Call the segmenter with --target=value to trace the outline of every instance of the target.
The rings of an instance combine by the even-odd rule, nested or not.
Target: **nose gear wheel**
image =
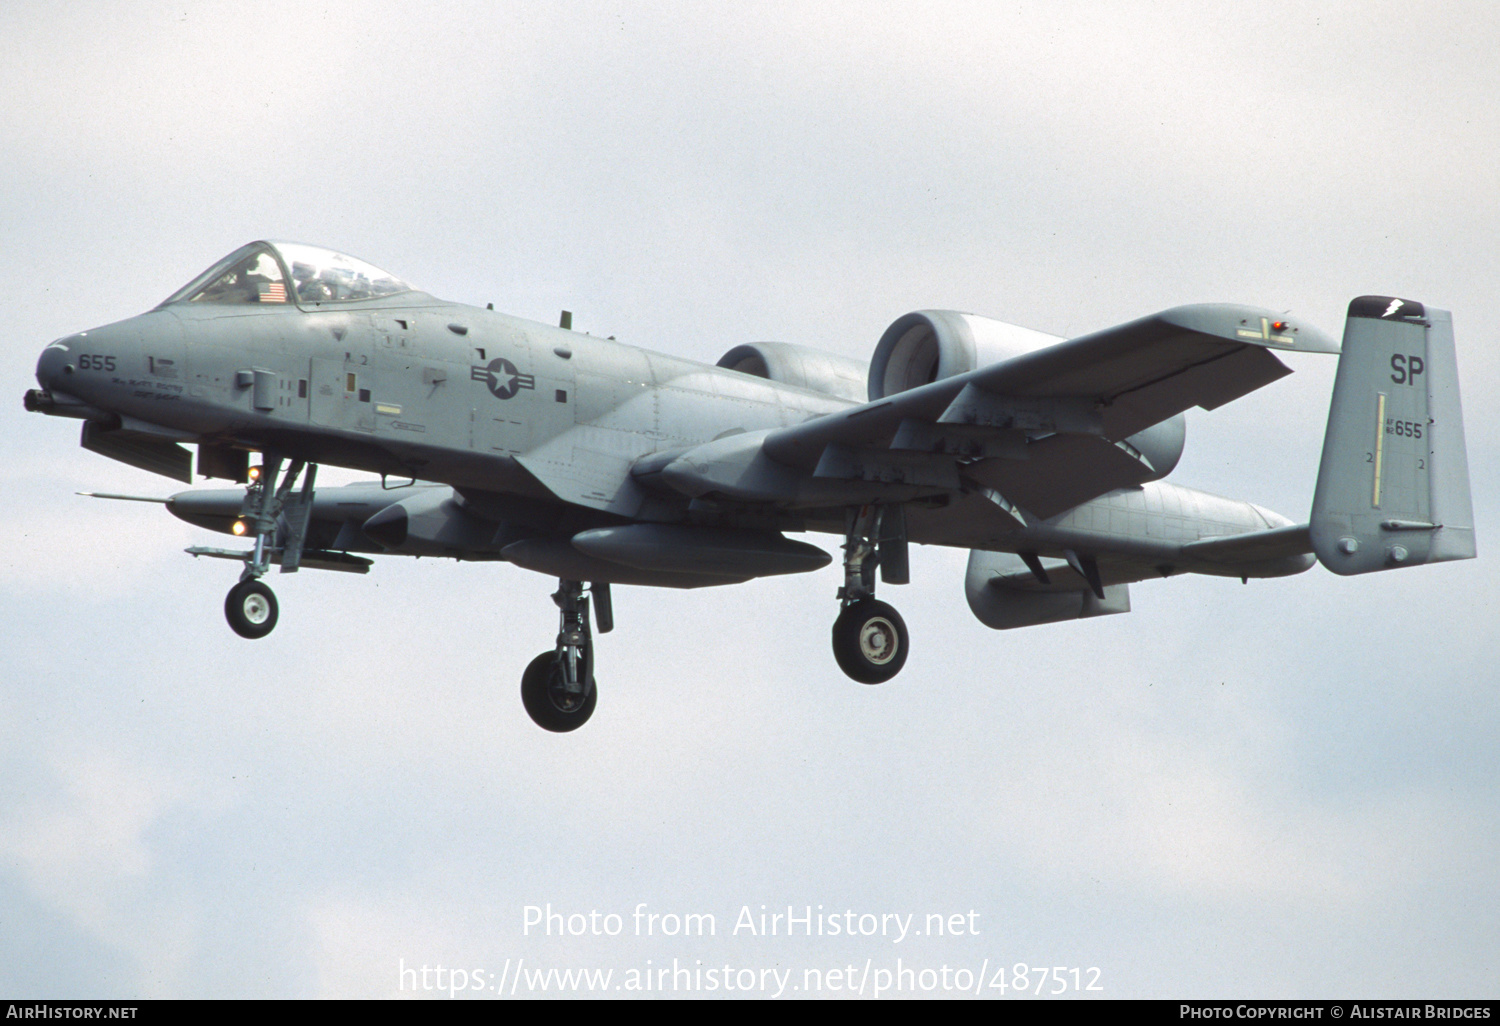
[[[276,626],[278,615],[278,604],[270,588],[255,578],[242,581],[230,590],[225,601],[225,614],[231,628],[243,638],[256,639],[267,636]]]

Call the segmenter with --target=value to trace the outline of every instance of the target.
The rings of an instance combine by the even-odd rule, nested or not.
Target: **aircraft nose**
[[[44,391],[59,390],[66,392],[65,380],[75,369],[71,353],[73,347],[72,336],[52,343],[44,349],[38,361],[36,372],[37,381]]]

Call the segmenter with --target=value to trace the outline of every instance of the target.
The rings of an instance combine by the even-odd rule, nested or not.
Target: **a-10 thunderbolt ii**
[[[878,341],[870,364],[792,344],[745,343],[709,366],[568,330],[434,298],[363,261],[304,244],[257,242],[232,252],[146,314],[54,341],[41,354],[26,409],[82,420],[82,447],[189,484],[196,472],[246,487],[182,492],[165,503],[182,520],[254,541],[251,550],[188,549],[244,563],[225,605],[230,626],[245,638],[265,637],[277,623],[277,601],[262,579],[271,567],[368,570],[367,552],[502,561],[557,578],[561,626],[555,645],[524,669],[521,695],[531,717],[546,730],[570,731],[587,721],[596,703],[590,608],[600,633],[612,629],[611,584],[694,588],[822,569],[831,557],[784,532],[822,531],[844,539],[833,654],[850,678],[872,684],[894,677],[908,656],[908,631],[895,609],[875,597],[877,582],[906,583],[911,542],[969,548],[966,597],[978,620],[997,630],[1129,611],[1129,584],[1188,572],[1257,579],[1295,574],[1318,562],[1343,575],[1475,556],[1475,542],[1450,315],[1410,300],[1365,295],[1350,304],[1310,521],[1300,524],[1261,507],[1165,482],[1184,448],[1184,410],[1217,407],[1290,373],[1276,352],[1340,353],[1340,346],[1311,326],[1272,311],[1222,304],[1183,306],[1070,340],[964,313],[925,310],[899,317]],[[371,484],[316,488],[320,463],[382,475]]]

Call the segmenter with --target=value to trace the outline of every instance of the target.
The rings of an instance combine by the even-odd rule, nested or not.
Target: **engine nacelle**
[[[721,357],[717,366],[780,383],[813,391],[858,403],[865,402],[866,365],[855,359],[795,344],[776,342],[759,342],[736,346]]]
[[[1004,361],[1065,341],[1061,338],[1008,323],[956,311],[927,310],[908,314],[895,321],[881,337],[868,370],[867,397],[872,402],[922,385]],[[1169,474],[1179,462],[1185,441],[1185,416],[1179,414],[1124,440],[1149,460],[1156,473],[1144,480],[1157,480]]]
[[[985,625],[998,630],[1002,630],[1126,612],[1130,610],[1128,584],[1105,586],[1102,601],[1090,591],[1037,591],[1006,585],[1006,577],[1029,573],[1024,562],[1014,554],[972,550],[969,558],[965,582],[966,597],[973,613]]]
[[[1185,443],[1185,414],[1178,414],[1125,439],[1126,443],[1132,446],[1148,459],[1156,473],[1143,479],[1151,481],[1159,480],[1165,477],[1175,468],[1181,457]]]
[[[867,399],[873,401],[936,381],[1031,352],[1064,341],[1060,337],[987,318],[955,311],[927,310],[908,314],[895,321],[881,337],[868,370]]]

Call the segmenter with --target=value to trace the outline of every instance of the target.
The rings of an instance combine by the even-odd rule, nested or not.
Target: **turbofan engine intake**
[[[910,313],[896,320],[881,337],[869,367],[866,398],[872,401],[1056,344],[1064,340],[1046,333],[958,311],[929,310]]]
[[[776,342],[758,342],[739,345],[730,350],[718,361],[717,366],[780,383],[860,403],[865,402],[866,365],[855,359],[796,344]]]

